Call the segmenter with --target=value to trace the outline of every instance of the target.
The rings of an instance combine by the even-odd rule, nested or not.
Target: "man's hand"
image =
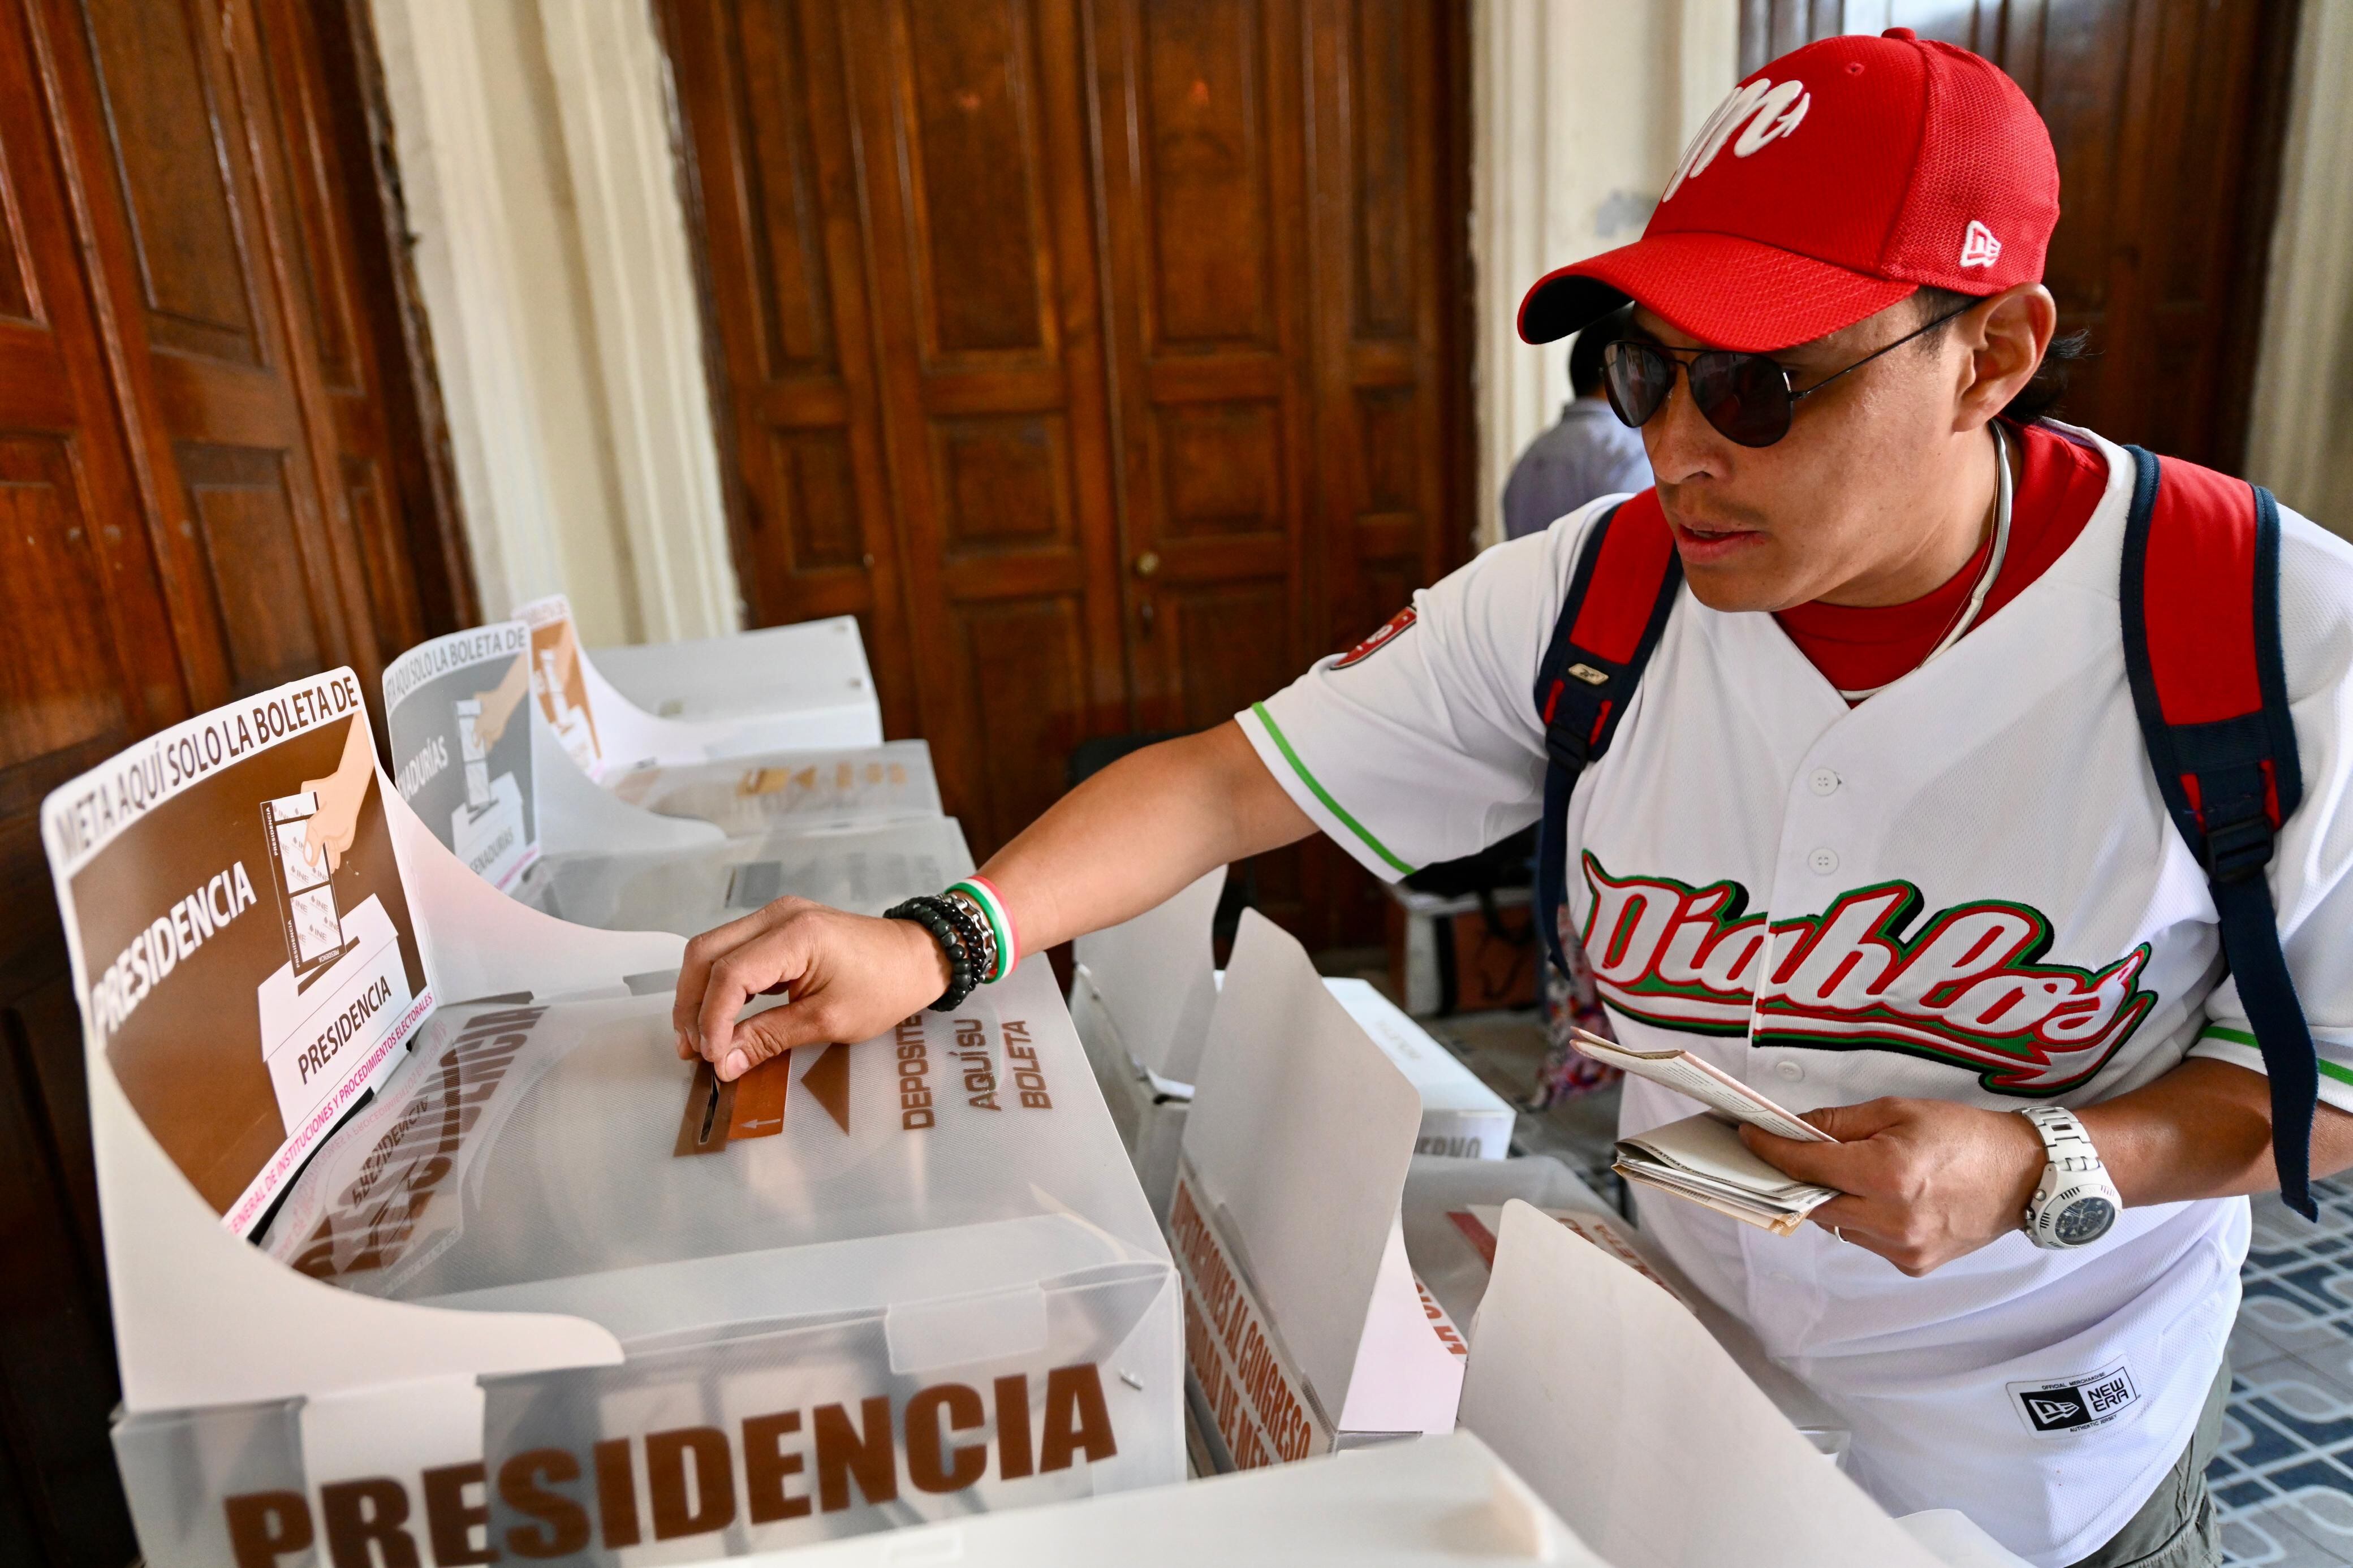
[[[1851,1106],[1826,1108],[1807,1113],[1802,1119],[1841,1142],[1834,1143],[1799,1142],[1743,1125],[1740,1137],[1752,1152],[1789,1176],[1837,1189],[1844,1194],[1812,1211],[1813,1222],[1883,1258],[1916,1278],[2021,1227],[2022,1216],[2048,1161],[2041,1138],[2025,1118],[1940,1100],[1885,1098]]]
[[[732,1081],[767,1059],[800,1044],[855,1042],[867,1039],[938,999],[951,979],[947,961],[935,939],[917,922],[854,915],[796,898],[784,898],[751,915],[693,938],[688,944],[675,994],[673,1017],[681,1059],[704,1057],[723,1080]],[[776,990],[789,993],[788,1004],[739,1022],[738,1016],[751,999]]]

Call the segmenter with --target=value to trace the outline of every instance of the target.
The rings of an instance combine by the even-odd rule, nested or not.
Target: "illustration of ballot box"
[[[1210,926],[1226,872],[1222,866],[1162,904],[1127,922],[1078,938],[1070,1001],[1075,1026],[1147,1195],[1165,1219],[1174,1186],[1178,1149],[1219,984],[1212,964]],[[1364,980],[1327,977],[1324,984],[1414,1088],[1422,1108],[1413,1152],[1501,1160],[1508,1153],[1514,1121],[1514,1109],[1429,1032]]]
[[[306,792],[264,802],[261,807],[292,976],[298,990],[307,989],[311,981],[331,970],[348,947],[335,900],[327,850],[308,844],[308,828],[320,805],[315,793]]]
[[[653,644],[611,646],[592,650],[589,657],[604,680],[638,708],[661,718],[692,721],[757,721],[780,748],[869,747],[883,741],[873,680],[855,618],[844,616],[707,638]]]
[[[172,728],[50,795],[42,815],[83,1005],[95,1159],[122,1384],[115,1451],[146,1561],[208,1568],[359,1560],[442,1568],[500,1558],[632,1563],[744,1553],[913,1522],[1176,1481],[1183,1472],[1180,1289],[1166,1244],[1124,1162],[1042,957],[947,1014],[920,1013],[873,1041],[797,1050],[727,1087],[676,1055],[669,1011],[681,937],[565,925],[504,896],[447,850],[375,764],[356,678],[346,668]],[[286,957],[247,875],[277,825],[253,809],[332,771],[341,778],[342,870],[384,932],[393,974],[346,1004],[337,989],[305,1029],[306,1100],[273,1101],[262,1040],[221,1028],[218,998],[263,987]],[[133,993],[122,945],[170,941],[177,956]],[[173,747],[236,760],[150,788]]]
[[[665,931],[691,936],[741,918],[786,895],[800,897],[856,913],[876,915],[909,898],[938,891],[973,871],[972,858],[955,818],[936,817],[879,827],[725,840],[705,847],[612,855],[572,854],[545,857],[526,874],[515,895],[533,907],[575,923],[608,929]]]

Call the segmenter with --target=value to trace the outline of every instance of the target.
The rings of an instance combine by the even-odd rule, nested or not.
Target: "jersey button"
[[[1797,1082],[1802,1080],[1805,1075],[1804,1067],[1793,1058],[1782,1058],[1776,1063],[1774,1069],[1778,1077],[1788,1082]]]
[[[1826,797],[1835,793],[1841,785],[1841,780],[1834,771],[1827,768],[1819,768],[1809,774],[1808,784],[1814,795]]]
[[[1825,847],[1815,849],[1808,856],[1807,862],[1810,868],[1818,875],[1827,876],[1836,872],[1840,864],[1840,858],[1834,850]]]

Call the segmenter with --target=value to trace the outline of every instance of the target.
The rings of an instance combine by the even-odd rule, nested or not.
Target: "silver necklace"
[[[2006,437],[1997,423],[1992,426],[1997,456],[1997,504],[1993,546],[1960,616],[1930,651],[1906,675],[1925,667],[1952,647],[1975,624],[2004,563],[2011,529],[2013,492]],[[1851,702],[1859,702],[1895,683],[1892,680],[1868,689],[1841,689],[1840,695]]]

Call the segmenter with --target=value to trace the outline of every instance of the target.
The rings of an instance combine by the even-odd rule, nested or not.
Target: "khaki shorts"
[[[2219,1370],[2190,1441],[2178,1461],[2141,1509],[2105,1546],[2080,1560],[2073,1568],[2219,1568],[2223,1560],[2206,1472],[2219,1442],[2232,1379],[2227,1358]]]

